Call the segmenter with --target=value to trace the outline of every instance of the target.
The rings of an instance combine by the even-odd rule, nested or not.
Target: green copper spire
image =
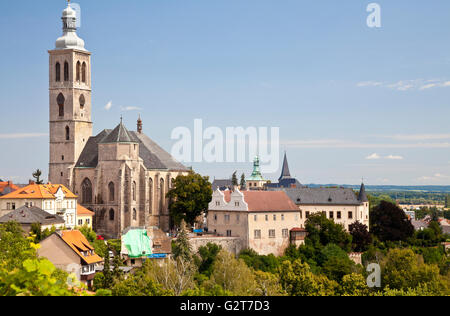
[[[258,157],[255,157],[254,161],[253,172],[249,180],[258,181],[264,181],[264,179],[261,174],[260,167],[260,162]]]

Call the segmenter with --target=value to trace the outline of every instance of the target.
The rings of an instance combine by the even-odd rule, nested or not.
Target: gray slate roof
[[[77,162],[76,168],[93,168],[97,167],[98,161],[98,148],[99,144],[108,143],[126,142],[127,143],[139,143],[140,146],[139,155],[143,160],[144,164],[147,169],[158,170],[181,171],[189,171],[189,169],[177,161],[168,153],[147,136],[133,131],[128,131],[122,123],[113,130],[103,130],[101,133],[94,137],[90,137]]]
[[[222,191],[226,189],[226,188],[231,189],[233,188],[232,180],[230,179],[215,179],[212,184],[212,190],[215,191],[219,188]]]
[[[287,189],[283,189],[293,202],[299,205],[360,205],[363,203],[359,201],[355,193],[352,189],[340,188],[308,188],[304,187],[304,188]]]
[[[369,201],[367,196],[364,183],[362,183],[361,187],[359,192],[358,199],[359,200],[362,202],[367,202]]]
[[[123,124],[122,121],[117,127],[100,141],[100,143],[132,143],[137,142],[136,140],[130,133]]]
[[[0,223],[4,223],[12,221],[16,221],[20,224],[30,224],[39,223],[46,226],[50,225],[63,224],[65,223],[64,219],[57,215],[53,215],[48,213],[37,207],[28,207],[24,206],[19,208],[0,218]]]

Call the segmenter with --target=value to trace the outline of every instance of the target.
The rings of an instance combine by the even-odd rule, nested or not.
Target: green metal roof
[[[128,257],[133,258],[139,258],[147,256],[152,255],[152,240],[148,237],[146,229],[131,229],[122,237],[124,240],[124,244],[128,251]]]

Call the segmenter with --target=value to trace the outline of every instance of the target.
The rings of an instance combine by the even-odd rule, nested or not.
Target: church
[[[156,226],[165,231],[170,230],[170,221],[166,196],[177,176],[187,174],[190,170],[176,160],[142,132],[143,122],[139,117],[135,131],[129,131],[121,121],[114,129],[105,129],[97,135],[93,135],[91,95],[92,91],[91,70],[91,53],[85,49],[85,43],[76,33],[76,13],[69,5],[62,13],[63,36],[57,39],[55,48],[49,51],[50,158],[49,167],[49,182],[64,185],[72,190],[78,197],[78,203],[95,212],[94,225],[96,232],[110,238],[118,238],[127,227]]]

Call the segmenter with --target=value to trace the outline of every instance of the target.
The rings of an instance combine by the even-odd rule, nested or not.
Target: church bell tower
[[[63,28],[63,36],[57,39],[55,49],[49,51],[49,121],[50,147],[49,182],[56,184],[62,184],[72,189],[73,175],[73,169],[88,140],[92,135],[91,106],[91,54],[84,47],[84,41],[76,35],[76,12],[70,7],[70,0],[67,7],[63,12],[62,16]]]

